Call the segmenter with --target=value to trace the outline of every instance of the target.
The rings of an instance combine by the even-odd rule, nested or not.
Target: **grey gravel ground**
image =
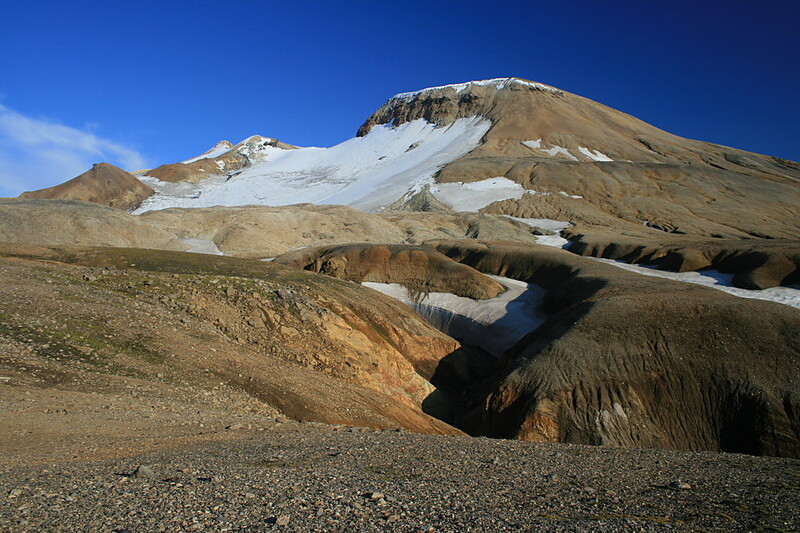
[[[647,531],[684,530],[791,531],[800,529],[800,461],[713,453],[685,453],[657,450],[621,450],[599,447],[421,435],[316,424],[287,423],[257,434],[244,432],[241,440],[198,445],[190,448],[112,460],[0,467],[0,531],[262,531]]]

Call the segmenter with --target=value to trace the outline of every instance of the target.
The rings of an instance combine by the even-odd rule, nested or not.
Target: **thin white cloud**
[[[61,183],[88,170],[93,163],[108,162],[130,171],[148,167],[144,157],[136,150],[92,133],[50,121],[32,118],[0,104],[0,196],[16,196],[26,190],[33,190]]]

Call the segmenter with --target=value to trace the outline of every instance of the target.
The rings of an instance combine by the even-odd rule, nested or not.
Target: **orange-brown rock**
[[[206,392],[206,402],[230,401],[242,395],[293,418],[339,424],[408,428],[420,432],[457,434],[461,432],[423,413],[420,405],[435,390],[428,380],[441,359],[460,348],[457,342],[431,327],[405,305],[358,285],[265,262],[189,253],[116,248],[59,248],[23,245],[0,246],[0,270],[4,280],[0,293],[0,339],[5,347],[23,347],[32,334],[36,339],[23,361],[4,354],[4,376],[44,368],[78,377],[58,383],[65,390],[75,390],[74,383],[93,383],[112,378],[123,384],[117,394],[124,394],[127,386],[152,389],[161,380]],[[161,400],[180,404],[181,398],[172,387],[163,387]],[[157,433],[165,428],[149,428]]]
[[[162,181],[175,183],[184,182],[195,183],[214,175],[219,175],[241,171],[248,163],[248,158],[233,149],[220,156],[212,158],[205,158],[189,163],[181,163],[165,164],[148,171],[145,175],[157,178]]]

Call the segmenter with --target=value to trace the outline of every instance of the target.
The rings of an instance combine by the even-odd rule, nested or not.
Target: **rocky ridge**
[[[264,158],[270,149],[291,150],[297,147],[269,138],[258,135],[254,135],[235,145],[231,145],[228,141],[222,141],[209,151],[214,154],[229,146],[231,147],[218,155],[196,158],[180,163],[166,164],[147,171],[144,175],[164,182],[177,183],[183,182],[195,183],[216,175],[223,175],[232,177],[251,164]]]
[[[477,300],[493,298],[505,290],[503,286],[468,266],[457,263],[433,249],[423,246],[351,244],[346,246],[308,248],[286,253],[276,258],[274,262],[355,282],[399,283],[422,297],[429,292],[443,292]]]
[[[223,207],[200,209],[170,209],[134,215],[88,203],[50,200],[0,199],[0,242],[9,242],[63,246],[74,245],[128,247],[186,251],[199,242],[226,255],[251,258],[271,258],[297,248],[351,243],[355,241],[394,244],[420,244],[429,239],[477,237],[524,242],[535,245],[536,239],[529,226],[501,217],[471,213],[388,213],[384,215],[369,214],[344,206],[317,206],[309,204],[281,207],[254,206],[229,208]]]

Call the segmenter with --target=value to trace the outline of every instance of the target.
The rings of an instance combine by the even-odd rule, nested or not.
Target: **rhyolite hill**
[[[16,347],[3,372],[34,388],[33,369],[76,376],[88,383],[133,379],[215,390],[232,401],[244,398],[297,419],[537,441],[738,452],[795,457],[800,455],[800,313],[794,306],[740,297],[710,288],[628,272],[580,255],[626,260],[681,272],[711,268],[734,276],[732,284],[759,294],[767,290],[793,291],[799,281],[800,165],[790,161],[677,137],[623,113],[559,89],[516,77],[433,88],[394,96],[368,118],[354,138],[331,148],[299,148],[257,135],[237,144],[222,142],[197,158],[111,179],[81,175],[79,197],[66,184],[19,199],[0,201],[0,263],[11,280],[0,292],[4,340]],[[504,278],[526,283],[543,294],[536,310],[544,319],[497,358],[488,354],[486,345],[463,343],[431,327],[406,307],[360,284],[401,284],[419,302],[430,292],[449,295],[462,306],[479,307],[502,292]],[[36,318],[72,316],[74,301],[94,301],[81,320]],[[512,312],[473,320],[513,322]],[[101,363],[66,356],[73,353],[95,354]],[[226,255],[222,257],[181,253],[188,250]],[[158,393],[177,401],[168,386]],[[127,320],[112,319],[123,309]]]

